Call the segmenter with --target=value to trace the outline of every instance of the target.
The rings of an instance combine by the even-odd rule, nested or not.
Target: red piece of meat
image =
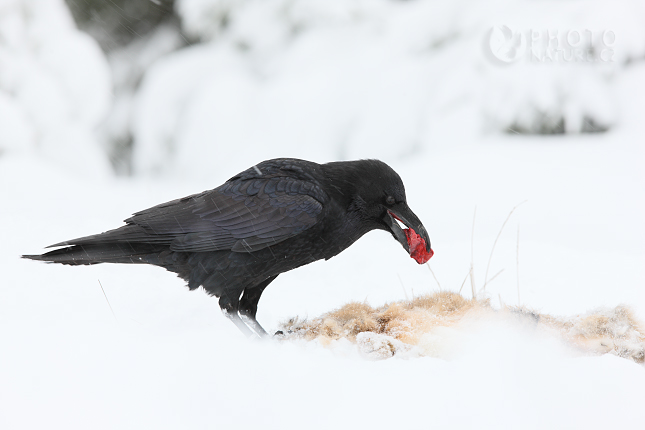
[[[420,264],[426,263],[434,254],[434,252],[431,248],[430,251],[426,251],[426,243],[424,239],[420,236],[412,229],[407,229],[403,230],[406,236],[410,251],[410,256],[414,259]]]

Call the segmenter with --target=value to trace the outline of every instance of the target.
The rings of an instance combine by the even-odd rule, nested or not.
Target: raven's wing
[[[288,177],[273,177],[245,180],[239,179],[228,182],[215,189],[162,204],[136,213],[130,218],[125,220],[126,226],[101,234],[65,242],[52,246],[77,245],[101,242],[132,242],[169,245],[171,250],[183,252],[200,252],[226,250],[241,252],[256,251],[288,239],[308,229],[318,222],[328,197],[322,189],[313,183]]]

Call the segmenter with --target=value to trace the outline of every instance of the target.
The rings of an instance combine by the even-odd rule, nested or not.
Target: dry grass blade
[[[474,235],[476,215],[477,207],[475,208],[473,216],[473,220],[471,234],[471,259],[470,274],[471,288],[472,298],[475,299],[476,297],[476,292],[474,274]]]
[[[106,294],[104,289],[99,279],[98,282],[105,298],[108,305],[115,320],[116,321],[118,321],[109,301]]]
[[[431,268],[428,261],[426,264],[432,275],[438,286],[440,291],[442,291],[442,288],[440,283],[438,280],[438,279]]]
[[[469,277],[471,273],[472,269],[472,266],[471,268],[468,272],[461,285],[459,290],[459,294],[461,294],[461,292],[465,284],[465,283]]]
[[[489,258],[485,274],[485,279],[483,290],[488,282],[488,274],[490,266],[496,245],[503,231],[505,226],[515,210],[520,206],[526,202],[526,200],[512,208],[504,222],[501,227],[493,244]]]
[[[484,291],[487,285],[491,282],[505,270],[503,269],[502,269],[499,271],[485,283],[482,287],[479,292],[480,292]]]
[[[518,224],[517,234],[516,255],[516,266],[517,286],[518,306],[521,306],[520,293],[520,287],[519,266],[519,248],[520,228]]]
[[[399,274],[397,272],[397,276],[399,280],[399,281],[404,293],[406,300],[409,300],[406,289],[405,288],[401,278]]]

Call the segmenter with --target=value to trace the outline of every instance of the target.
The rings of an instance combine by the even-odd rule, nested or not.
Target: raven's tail
[[[148,263],[145,258],[151,254],[157,254],[165,248],[158,245],[122,242],[75,245],[51,251],[41,255],[23,255],[22,258],[71,265],[86,265],[104,263]]]

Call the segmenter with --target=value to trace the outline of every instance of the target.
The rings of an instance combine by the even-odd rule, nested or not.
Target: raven
[[[219,298],[219,305],[225,315],[247,336],[265,336],[266,332],[256,320],[257,305],[264,289],[282,273],[321,259],[329,260],[347,248],[367,232],[376,229],[387,230],[419,264],[426,262],[433,254],[426,229],[407,205],[404,186],[398,174],[386,164],[377,160],[361,160],[320,164],[299,159],[279,158],[262,162],[236,175],[217,188],[152,207],[136,213],[125,221],[126,225],[103,233],[57,243],[49,247],[64,247],[39,255],[24,255],[23,258],[70,265],[86,265],[102,263],[152,264],[176,273],[186,281],[190,291],[202,286],[207,293]],[[399,221],[409,228],[402,230]]]

